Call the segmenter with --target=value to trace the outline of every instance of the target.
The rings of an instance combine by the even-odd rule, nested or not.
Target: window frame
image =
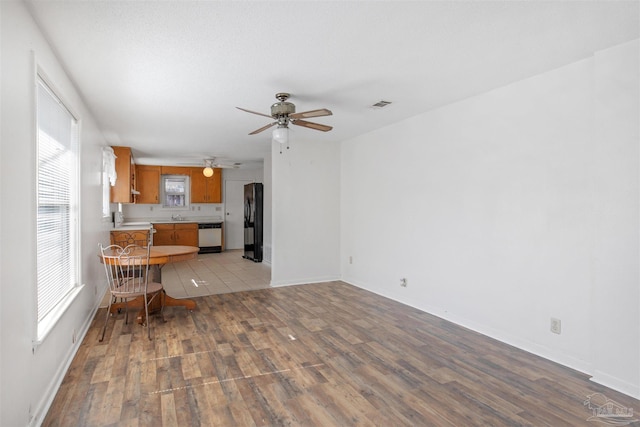
[[[162,174],[160,180],[160,189],[161,205],[163,209],[185,210],[189,210],[190,208],[191,191],[190,186],[190,178],[188,175],[174,174]],[[166,180],[182,180],[184,183],[184,193],[175,193],[179,195],[184,194],[184,206],[176,206],[167,204],[167,196],[173,194],[166,191]]]
[[[35,188],[34,195],[36,211],[34,217],[34,258],[36,262],[35,276],[34,309],[34,337],[33,342],[34,350],[47,336],[82,289],[81,280],[82,263],[81,256],[80,200],[81,150],[81,121],[79,117],[65,100],[56,86],[41,68],[37,66],[34,74],[34,146],[35,150],[34,161],[34,170]],[[64,272],[63,282],[68,278],[68,284],[64,285],[60,296],[50,306],[45,314],[39,313],[40,299],[42,294],[40,268],[42,260],[40,251],[42,240],[46,234],[39,227],[41,207],[50,205],[42,204],[40,189],[41,166],[40,160],[43,147],[41,139],[42,104],[52,100],[64,110],[70,119],[69,146],[64,152],[71,152],[71,162],[69,174],[69,198],[68,207],[69,215],[68,220],[64,225],[68,226],[68,236],[67,234],[69,270]],[[42,102],[40,96],[41,86],[52,99]]]

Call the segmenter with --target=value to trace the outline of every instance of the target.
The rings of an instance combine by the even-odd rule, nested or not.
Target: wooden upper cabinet
[[[191,203],[206,203],[206,178],[202,173],[202,168],[191,168],[190,180],[191,190]]]
[[[131,150],[129,147],[125,147],[113,146],[112,148],[116,157],[116,162],[115,166],[117,177],[115,186],[112,186],[110,195],[112,203],[132,203],[135,201],[131,190],[135,188],[135,170]]]
[[[191,168],[190,167],[168,166],[161,166],[161,174],[164,175],[190,175]]]
[[[137,189],[140,193],[136,199],[137,203],[144,204],[159,204],[160,173],[161,171],[161,166],[141,165],[136,165],[136,173]]]
[[[116,156],[116,170],[117,176],[116,185],[111,188],[111,203],[118,203],[161,204],[160,195],[161,175],[185,175],[190,176],[191,196],[190,203],[222,203],[222,168],[214,168],[214,175],[208,178],[203,175],[201,167],[134,165],[130,147],[122,147],[114,146],[113,149]],[[131,189],[137,190],[140,194],[133,196]]]
[[[191,170],[191,203],[222,203],[222,169],[218,168],[214,168],[214,172],[213,176],[208,178],[203,175],[203,168],[198,167],[194,167],[189,169]]]
[[[214,175],[210,178],[208,178],[208,187],[207,189],[210,199],[209,203],[222,203],[222,168],[214,168]]]

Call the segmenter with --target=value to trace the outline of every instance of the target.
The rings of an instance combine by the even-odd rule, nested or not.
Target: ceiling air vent
[[[382,100],[372,105],[372,108],[382,108],[387,106],[392,103],[390,101],[386,101]]]

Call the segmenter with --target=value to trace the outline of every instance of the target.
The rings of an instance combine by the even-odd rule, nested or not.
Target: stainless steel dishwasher
[[[217,253],[222,251],[222,225],[221,221],[216,223],[198,223],[198,237],[199,253]]]

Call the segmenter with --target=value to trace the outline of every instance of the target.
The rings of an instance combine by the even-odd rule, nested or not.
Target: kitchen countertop
[[[136,218],[126,219],[120,226],[112,228],[112,230],[117,231],[145,230],[151,228],[153,224],[158,224],[162,223],[164,224],[187,223],[223,223],[224,221],[219,217],[184,217],[184,219],[178,220],[173,220],[169,218],[165,219],[161,218]]]
[[[173,220],[170,218],[163,219],[161,218],[148,219],[149,222],[154,223],[222,223],[223,221],[221,217],[190,217],[186,216],[179,220]]]
[[[131,224],[126,222],[121,225],[117,227],[113,226],[112,231],[124,231],[145,230],[150,230],[152,226],[150,222],[145,224],[138,222],[135,224]]]

